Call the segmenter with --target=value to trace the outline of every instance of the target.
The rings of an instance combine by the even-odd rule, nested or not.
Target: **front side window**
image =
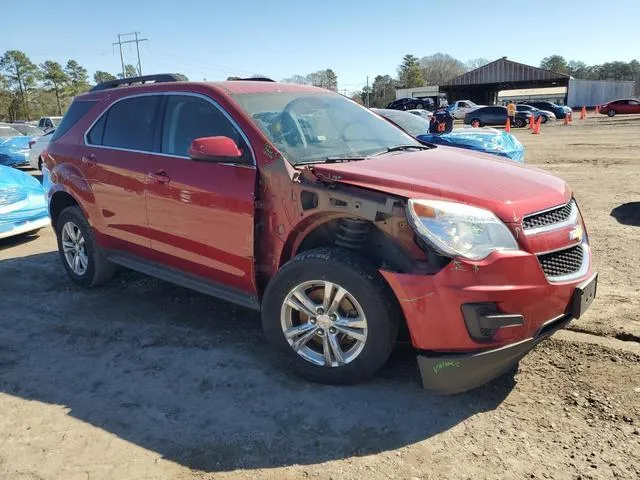
[[[162,141],[161,152],[181,156],[188,156],[188,150],[193,140],[198,138],[218,136],[230,137],[245,152],[247,151],[238,132],[222,112],[211,103],[202,98],[183,95],[172,95],[168,97],[162,130]]]
[[[308,91],[310,92],[280,92],[236,94],[232,96],[260,129],[280,151],[291,164],[299,164],[325,161],[334,157],[345,158],[366,156],[384,152],[390,148],[401,145],[421,146],[415,140],[393,125],[352,101],[341,96],[328,92]]]
[[[153,143],[153,129],[158,103],[160,97],[156,95],[126,98],[114,104],[103,116],[104,122],[100,119],[94,126],[88,136],[90,143],[103,145],[109,147],[142,151],[151,151]],[[102,141],[98,144],[100,136]]]

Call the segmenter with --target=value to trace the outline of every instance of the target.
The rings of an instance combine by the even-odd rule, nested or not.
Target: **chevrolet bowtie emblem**
[[[572,240],[576,240],[579,242],[581,242],[583,238],[584,232],[584,231],[581,225],[579,225],[569,232],[569,239]]]

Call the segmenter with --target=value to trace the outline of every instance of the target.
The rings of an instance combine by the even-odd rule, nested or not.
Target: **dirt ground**
[[[640,116],[544,126],[539,137],[522,130],[515,132],[525,146],[527,162],[560,175],[571,183],[586,220],[600,275],[597,300],[587,314],[527,355],[516,372],[469,393],[443,398],[422,392],[412,351],[399,349],[382,373],[366,384],[350,387],[330,387],[308,383],[279,370],[262,337],[258,314],[133,272],[122,273],[105,287],[83,291],[68,280],[58,259],[53,232],[0,242],[0,479],[305,479],[407,479],[546,478],[559,479],[640,478],[640,184]]]

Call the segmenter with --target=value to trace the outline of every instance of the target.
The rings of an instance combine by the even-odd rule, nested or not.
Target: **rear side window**
[[[176,95],[172,95],[167,98],[166,111],[162,131],[162,152],[169,154],[181,156],[188,156],[188,150],[193,140],[197,138],[216,136],[225,136],[234,140],[243,151],[247,151],[244,146],[239,133],[221,111],[209,102],[199,97]]]
[[[88,138],[90,144],[126,149],[144,151],[151,151],[153,142],[153,131],[159,96],[151,95],[124,99],[114,104],[94,126],[89,133]]]
[[[77,123],[82,118],[86,115],[89,110],[95,106],[98,102],[94,100],[74,100],[60,122],[51,138],[51,141],[55,141],[63,135]]]

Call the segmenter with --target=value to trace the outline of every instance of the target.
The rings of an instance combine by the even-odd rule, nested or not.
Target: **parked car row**
[[[445,394],[474,388],[511,369],[536,344],[584,313],[594,299],[597,281],[582,217],[568,185],[554,175],[481,153],[420,142],[386,120],[342,96],[320,88],[255,81],[212,83],[182,82],[170,75],[145,77],[156,82],[128,87],[127,79],[98,86],[75,100],[49,141],[43,161],[51,185],[48,192],[49,209],[58,240],[60,259],[70,279],[82,286],[93,287],[110,280],[119,264],[261,311],[264,333],[290,370],[317,382],[344,384],[364,380],[383,367],[401,330],[407,330],[416,352],[424,387]],[[414,121],[423,122],[419,115],[405,114]]]

